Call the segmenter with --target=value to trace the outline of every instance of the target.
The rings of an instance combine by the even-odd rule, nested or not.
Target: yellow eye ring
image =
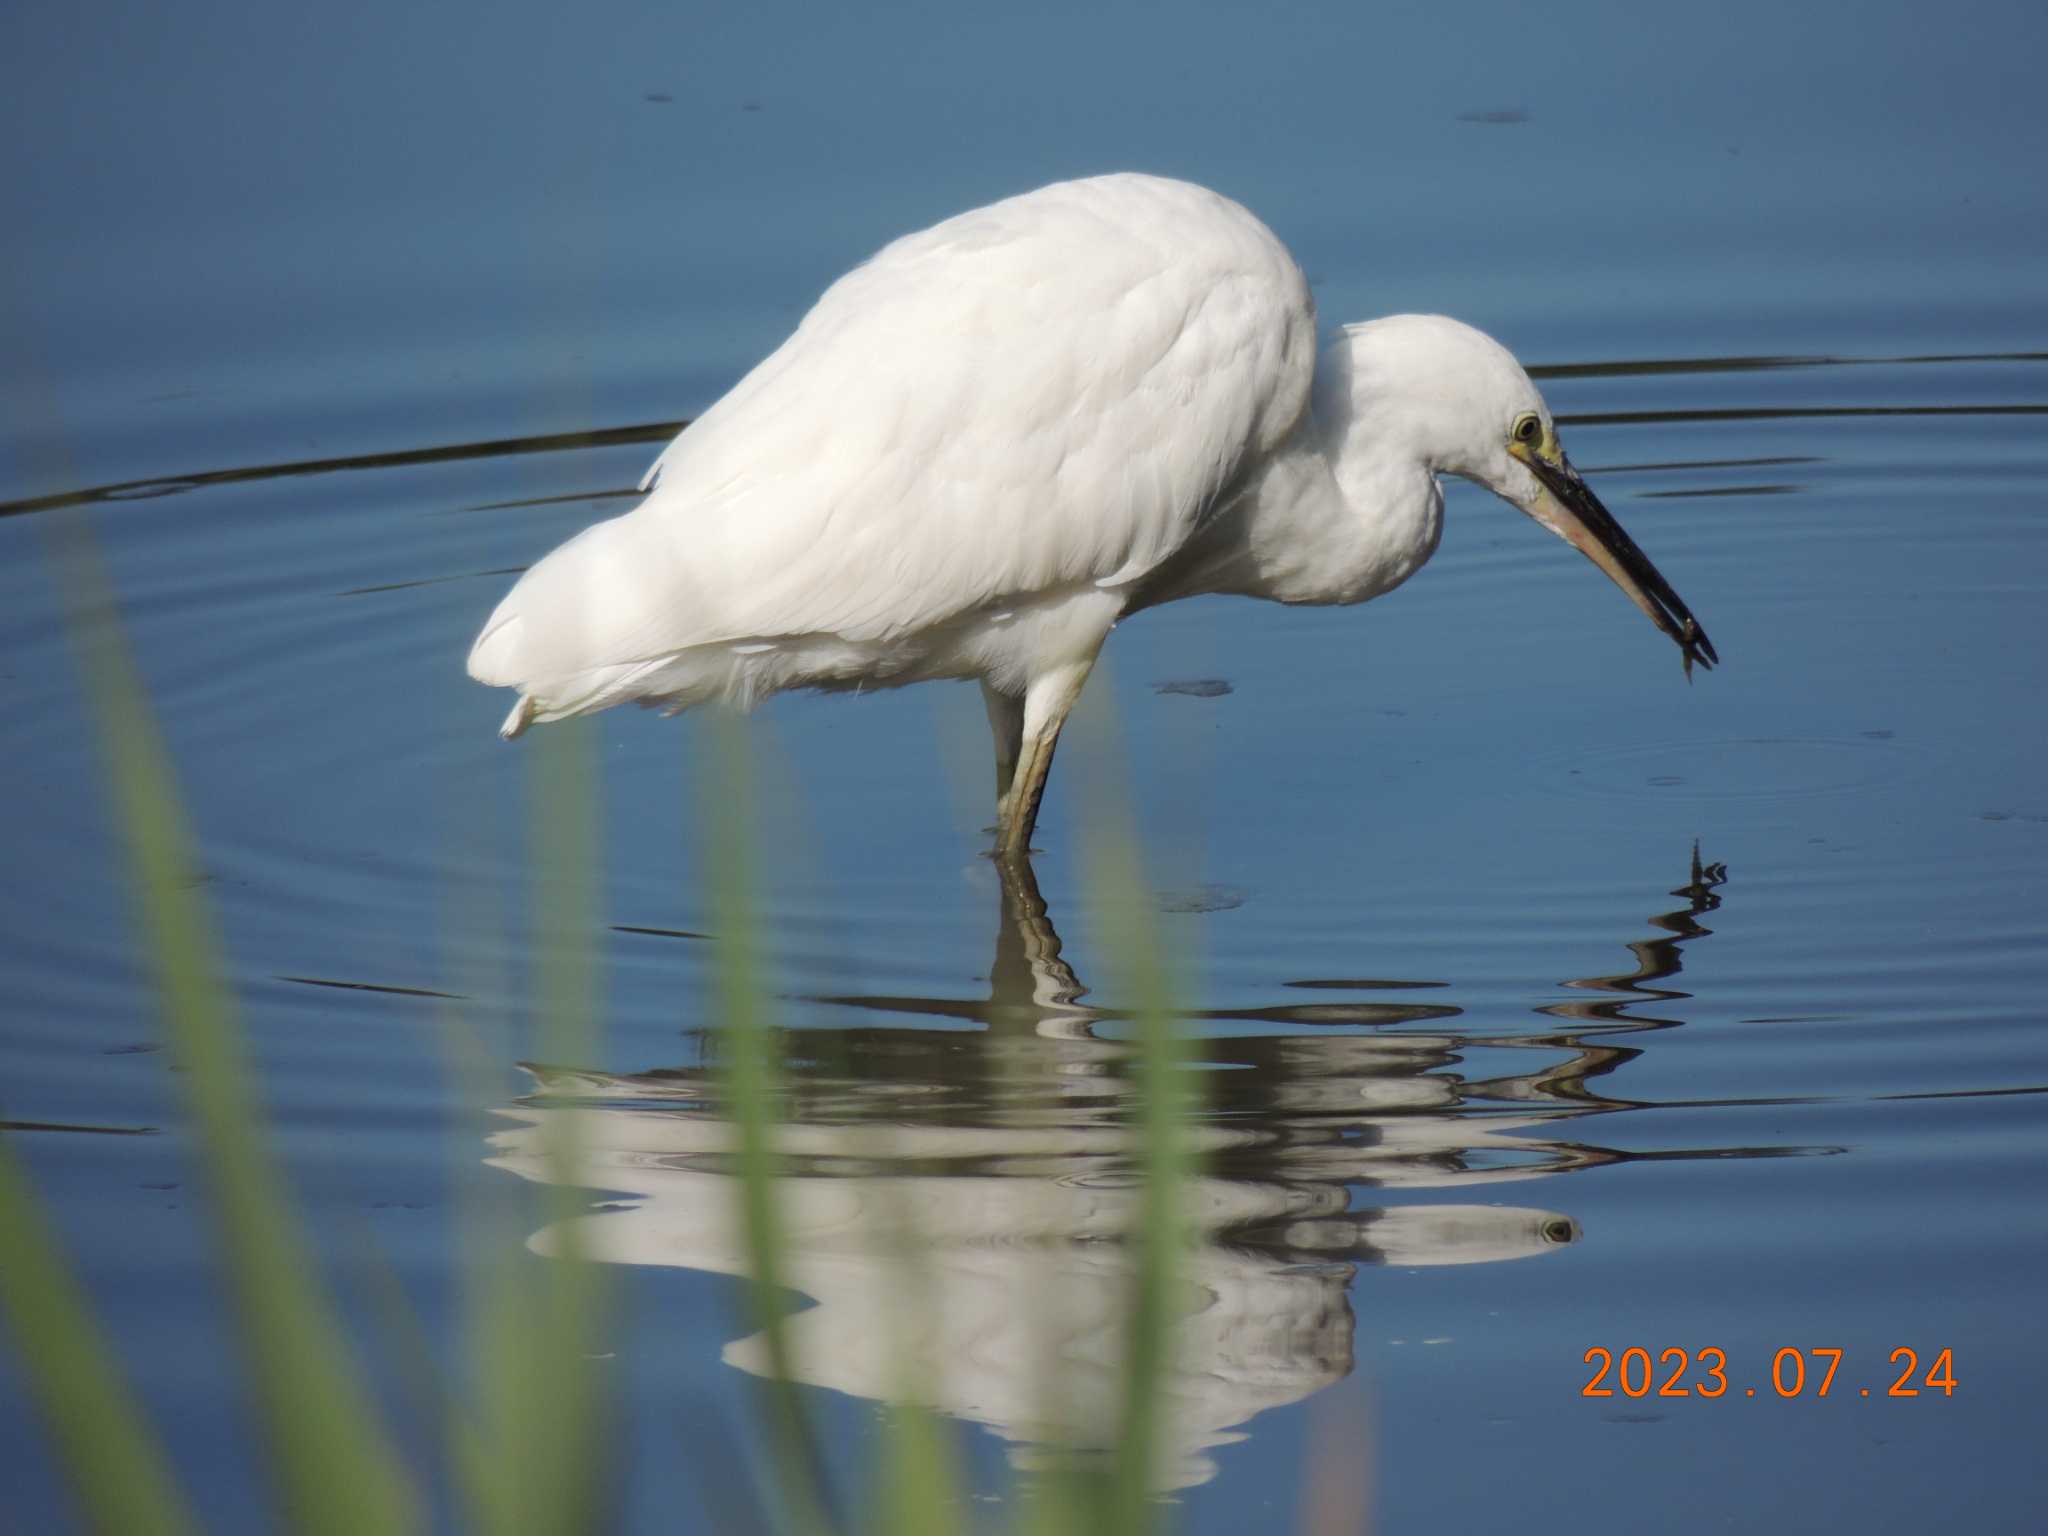
[[[1528,413],[1518,419],[1513,428],[1513,436],[1515,440],[1525,445],[1533,447],[1541,441],[1542,429],[1540,418],[1535,413]]]

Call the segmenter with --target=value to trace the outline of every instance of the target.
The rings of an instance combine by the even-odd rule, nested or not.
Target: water
[[[1100,1436],[1102,1316],[1120,1281],[1123,987],[1084,857],[1091,805],[1127,786],[1207,1084],[1199,1275],[1213,1297],[1172,1380],[1178,1515],[1197,1532],[1292,1521],[1315,1474],[1367,1465],[1380,1529],[1716,1527],[2033,1530],[2039,1511],[2045,935],[2043,412],[2048,412],[2039,8],[1721,7],[1681,22],[1625,6],[1308,16],[1269,36],[1237,13],[742,14],[353,11],[348,23],[216,6],[97,25],[25,9],[4,22],[8,223],[0,466],[0,662],[8,706],[0,1103],[207,1518],[224,1531],[265,1525],[215,1275],[59,607],[38,498],[85,497],[179,769],[281,1142],[371,1369],[391,1375],[358,1255],[383,1254],[440,1332],[456,1314],[455,1200],[532,1175],[531,1126],[578,1113],[607,1159],[588,1230],[625,1277],[633,1321],[617,1358],[630,1521],[669,1529],[752,1414],[716,1107],[702,1097],[717,1021],[701,827],[704,726],[619,714],[592,725],[602,796],[601,1051],[531,1080],[530,750],[491,735],[504,703],[462,678],[461,654],[512,571],[619,502],[661,439],[775,343],[825,281],[898,231],[1047,178],[1127,165],[1193,176],[1241,197],[1302,255],[1327,321],[1426,307],[1469,317],[1539,364],[1575,459],[1709,627],[1726,665],[1686,687],[1668,645],[1584,563],[1481,494],[1454,490],[1444,550],[1409,588],[1352,613],[1202,600],[1121,629],[1062,749],[1032,893],[982,861],[988,748],[972,689],[773,703],[760,715],[766,910],[805,1162],[797,1262],[810,1399],[849,1484],[871,1453],[890,1294],[864,1210],[917,1210],[940,1292],[923,1337],[987,1492],[1039,1453],[1029,1385],[1005,1367],[1028,1302],[1073,1320],[1070,1437]],[[1588,1350],[1725,1355],[1726,1396],[1587,1398]],[[62,1529],[67,1506],[12,1374],[0,1374],[0,1461],[18,1529]],[[462,993],[500,1068],[480,1101],[450,1081],[440,992]],[[1780,1348],[1844,1350],[1830,1396],[1778,1397],[1770,1370]],[[1897,1349],[1953,1354],[1955,1389],[1891,1398]]]

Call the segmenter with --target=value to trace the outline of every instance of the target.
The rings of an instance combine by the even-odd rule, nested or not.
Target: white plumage
[[[529,569],[488,620],[468,660],[473,677],[521,691],[503,733],[632,700],[678,709],[719,698],[745,705],[779,689],[893,686],[933,678],[980,678],[996,735],[1002,849],[1024,849],[1060,725],[1111,626],[1135,609],[1198,592],[1229,591],[1293,602],[1357,602],[1391,588],[1429,557],[1440,529],[1439,470],[1478,478],[1584,548],[1697,660],[1713,652],[1676,598],[1568,469],[1535,389],[1505,350],[1470,328],[1436,317],[1401,317],[1343,331],[1317,364],[1314,305],[1301,271],[1275,236],[1241,206],[1199,187],[1146,175],[1065,182],[964,214],[895,242],[831,286],[787,341],[670,444],[649,472],[638,507],[580,533]]]

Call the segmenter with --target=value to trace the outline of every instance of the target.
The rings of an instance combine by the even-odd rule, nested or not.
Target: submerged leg
[[[997,800],[999,811],[1010,790],[1021,749],[1025,703],[1023,697],[1000,692],[984,678],[980,686],[994,742]]]
[[[1095,659],[1092,654],[1083,660],[1065,663],[1032,679],[1023,702],[1021,746],[1007,791],[1000,801],[996,851],[999,857],[1012,858],[1027,854],[1061,727],[1084,684]]]
[[[996,864],[1002,887],[1001,919],[991,973],[991,1028],[1069,1038],[1081,1037],[1102,1013],[1080,1002],[1088,990],[1062,956],[1062,945],[1028,858],[998,859]]]

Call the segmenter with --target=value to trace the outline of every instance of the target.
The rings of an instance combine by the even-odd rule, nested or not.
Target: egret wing
[[[1280,443],[1307,405],[1314,360],[1314,308],[1301,272],[1276,238],[1243,208],[1203,188],[1142,176],[1118,176],[1057,185],[966,214],[896,242],[829,288],[789,340],[676,439],[649,472],[647,498],[631,512],[588,529],[538,563],[507,598],[478,642],[471,669],[492,682],[524,683],[658,660],[694,646],[816,634],[883,644],[974,611],[1090,583],[1111,586],[1136,580],[1178,549],[1249,461]]]

